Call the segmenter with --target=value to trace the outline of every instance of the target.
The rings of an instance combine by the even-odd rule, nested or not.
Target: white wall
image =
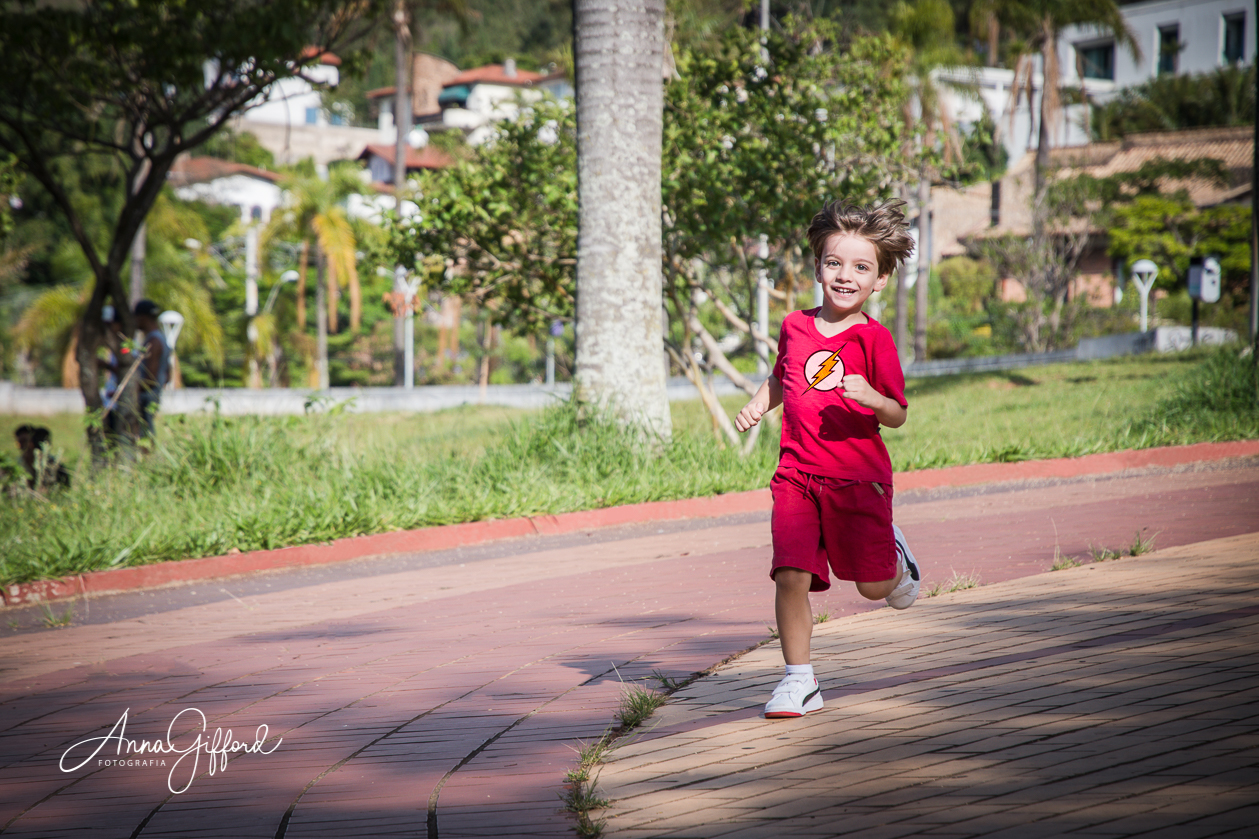
[[[178,187],[174,190],[176,195],[183,200],[199,200],[214,204],[240,207],[242,221],[248,221],[253,206],[261,207],[263,223],[269,221],[272,211],[281,204],[281,190],[276,184],[263,179],[242,174],[236,174],[207,182]]]
[[[1245,13],[1243,64],[1254,62],[1256,0],[1154,0],[1150,2],[1122,6],[1121,10],[1141,50],[1140,59],[1135,58],[1124,48],[1116,44],[1114,59],[1114,81],[1119,88],[1142,83],[1157,75],[1160,27],[1178,23],[1182,50],[1179,55],[1177,72],[1181,74],[1209,72],[1223,66],[1224,16]],[[1065,84],[1077,84],[1076,47],[1111,39],[1110,35],[1094,27],[1071,26],[1064,29],[1061,36],[1059,53]]]
[[[1021,91],[1016,105],[1012,104],[1011,90],[1014,80],[1014,71],[1002,68],[983,67],[979,68],[956,68],[934,71],[932,75],[950,117],[964,132],[980,120],[985,105],[997,126],[997,133],[1009,156],[1008,161],[1012,165],[1030,148],[1035,148],[1037,139],[1035,132],[1039,111],[1042,77],[1039,72],[1032,75],[1032,99],[1030,103],[1025,91]],[[1088,143],[1088,134],[1083,130],[1084,106],[1065,107],[1063,116],[1051,135],[1052,146],[1057,147]],[[1089,80],[1088,89],[1096,95],[1098,89],[1108,91],[1113,87],[1112,83]],[[980,96],[978,100],[967,88],[972,86]]]
[[[327,115],[323,112],[321,94],[303,78],[288,78],[280,81],[271,87],[265,95],[256,99],[244,114],[249,121],[285,125],[307,125],[307,109],[313,108],[316,112],[316,125],[323,126],[328,124]],[[334,66],[321,64],[308,68],[304,74],[313,80],[335,86],[339,81],[339,70]]]

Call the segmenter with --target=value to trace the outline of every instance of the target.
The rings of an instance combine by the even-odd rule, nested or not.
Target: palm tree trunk
[[[306,287],[309,256],[309,245],[308,241],[302,241],[300,247],[298,277],[296,291],[296,316],[299,329],[304,331],[307,324],[306,301]]]
[[[320,263],[323,279],[320,284],[325,288],[327,311],[327,322],[329,332],[335,334],[338,330],[339,278],[336,271],[335,262],[330,262],[324,250],[320,247]]]
[[[361,325],[361,313],[362,309],[361,300],[361,287],[358,280],[357,271],[352,271],[348,277],[347,288],[349,294],[350,314],[350,328],[353,332],[357,332]]]
[[[317,332],[316,367],[319,390],[326,390],[329,386],[328,353],[327,341],[328,335],[328,308],[325,304],[327,277],[324,254],[316,243],[316,268],[317,272],[316,291],[316,310]]]
[[[639,426],[652,436],[666,438],[672,433],[663,360],[661,248],[661,161],[663,106],[664,0],[574,0],[579,215],[577,269],[577,343],[575,372],[579,399],[610,408],[622,421]]]

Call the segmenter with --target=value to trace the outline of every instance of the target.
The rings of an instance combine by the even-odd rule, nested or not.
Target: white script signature
[[[245,743],[233,739],[232,730],[218,728],[207,738],[207,719],[198,708],[186,708],[172,719],[165,740],[133,740],[124,735],[129,712],[128,707],[107,735],[85,739],[69,747],[60,758],[61,771],[69,773],[79,769],[98,756],[112,741],[117,743],[115,755],[179,755],[168,773],[168,788],[174,795],[186,791],[197,776],[198,763],[202,752],[209,756],[209,774],[226,769],[229,754],[240,752],[270,755],[280,744],[283,738],[278,738],[268,750],[263,748],[268,736],[269,728],[265,724],[257,726],[253,743]],[[194,714],[200,717],[200,730],[191,732],[193,738],[185,746],[175,745],[173,732],[179,719],[186,714]],[[191,755],[190,765],[186,766],[188,777],[182,787],[176,790],[174,780],[176,772]],[[80,761],[67,768],[72,753],[82,748],[91,748],[91,752]]]

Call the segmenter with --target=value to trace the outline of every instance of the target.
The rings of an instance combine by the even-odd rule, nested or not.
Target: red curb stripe
[[[1202,443],[1183,446],[1124,451],[1089,455],[1075,458],[968,465],[899,473],[895,477],[895,488],[899,491],[1003,482],[1044,478],[1067,478],[1098,474],[1105,474],[1152,466],[1170,467],[1189,463],[1259,455],[1259,439],[1220,443]]]
[[[112,593],[269,570],[335,563],[393,553],[434,551],[532,535],[553,535],[649,521],[712,517],[769,510],[773,502],[768,488],[718,496],[643,503],[562,514],[455,524],[341,539],[328,543],[307,545],[90,572],[81,575],[10,585],[0,590],[6,606],[66,599],[86,594]],[[897,491],[1047,478],[1068,478],[1152,466],[1174,466],[1189,463],[1259,455],[1259,440],[1134,450],[1064,459],[958,466],[895,474]]]

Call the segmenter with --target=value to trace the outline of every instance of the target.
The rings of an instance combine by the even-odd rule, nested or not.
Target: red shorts
[[[892,527],[892,486],[883,484],[810,475],[791,467],[780,466],[771,482],[773,505],[771,524],[773,547],[772,575],[780,566],[810,571],[814,576],[810,591],[824,591],[830,588],[828,566],[838,579],[862,582],[888,581],[897,575],[896,552]]]

